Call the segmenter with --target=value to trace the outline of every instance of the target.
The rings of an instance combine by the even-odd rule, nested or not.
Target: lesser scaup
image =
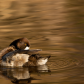
[[[46,57],[42,57],[42,56],[36,54],[36,52],[41,51],[41,49],[29,50],[30,44],[27,38],[21,38],[19,39],[18,39],[12,42],[9,46],[10,47],[8,47],[4,49],[0,52],[0,62],[1,66],[17,66],[15,67],[22,66],[35,66],[47,64],[45,63],[49,60],[47,59],[51,57],[50,56]]]

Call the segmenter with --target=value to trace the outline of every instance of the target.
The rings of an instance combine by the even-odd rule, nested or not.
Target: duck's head
[[[30,44],[28,39],[26,38],[20,38],[18,39],[13,41],[9,46],[14,46],[16,50],[17,49],[24,50],[29,50]]]

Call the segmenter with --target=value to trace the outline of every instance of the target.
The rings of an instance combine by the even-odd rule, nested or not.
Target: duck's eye
[[[25,42],[25,47],[27,45]]]

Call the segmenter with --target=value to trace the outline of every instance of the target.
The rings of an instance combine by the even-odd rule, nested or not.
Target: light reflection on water
[[[27,69],[28,68],[24,69],[25,74],[23,74],[22,75],[22,71],[18,76],[18,78],[19,78],[21,74],[23,78],[27,78],[28,75],[24,75],[30,73],[29,74],[29,76],[28,80],[24,80],[25,84],[26,83],[31,80],[33,80],[32,84],[33,83],[53,83],[66,84],[64,83],[73,84],[83,84],[84,82],[83,77],[84,79],[84,73],[83,75],[84,67],[84,51],[84,27],[84,9],[83,11],[84,5],[84,1],[80,0],[73,1],[69,0],[65,1],[66,0],[33,0],[19,0],[21,1],[13,0],[3,0],[1,1],[0,2],[1,3],[0,8],[0,49],[2,49],[6,47],[14,40],[21,37],[27,37],[29,40],[31,44],[31,49],[40,49],[44,50],[39,53],[43,55],[43,56],[47,55],[51,55],[51,59],[50,57],[48,64],[47,62],[47,66],[51,72],[46,72],[45,74],[45,70],[42,70],[39,75],[38,69],[40,68],[31,68],[31,70]],[[12,84],[12,82],[8,81],[14,76],[9,76],[9,74],[18,73],[17,69],[15,72],[13,69],[6,69],[0,68],[1,70],[0,72],[4,74],[5,78],[1,77],[0,82],[4,84],[6,83],[4,81],[9,84]],[[9,78],[9,80],[7,80],[8,78],[6,77],[10,77]],[[32,70],[34,71],[36,72],[32,72]],[[31,71],[31,76],[30,74]]]
[[[38,80],[41,80],[41,78],[39,78],[42,75],[42,76],[45,76],[46,74],[49,74],[49,76],[51,71],[49,70],[47,65],[42,65],[37,67],[24,67],[23,69],[22,67],[18,67],[18,68],[11,68],[11,67],[2,67],[0,68],[0,76],[2,76],[2,79],[4,77],[6,79],[10,80],[12,83],[32,83],[33,81],[36,81],[37,83],[40,82]],[[3,80],[2,83],[3,83]],[[38,76],[36,77],[36,76]],[[37,78],[38,77],[38,78]]]

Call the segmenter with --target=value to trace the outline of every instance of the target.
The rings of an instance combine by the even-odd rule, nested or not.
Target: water
[[[51,55],[51,57],[49,60],[49,61],[46,66],[31,67],[17,68],[4,67],[0,67],[0,83],[3,84],[26,83],[24,84],[33,83],[40,84],[38,83],[45,84],[84,84],[84,72],[83,74],[84,68],[84,9],[84,1],[82,0],[41,0],[15,0],[3,0],[1,1],[0,2],[0,48],[1,50],[6,47],[14,40],[21,37],[27,37],[29,40],[31,45],[31,49],[40,49],[44,50],[40,52],[39,53],[44,56]]]

